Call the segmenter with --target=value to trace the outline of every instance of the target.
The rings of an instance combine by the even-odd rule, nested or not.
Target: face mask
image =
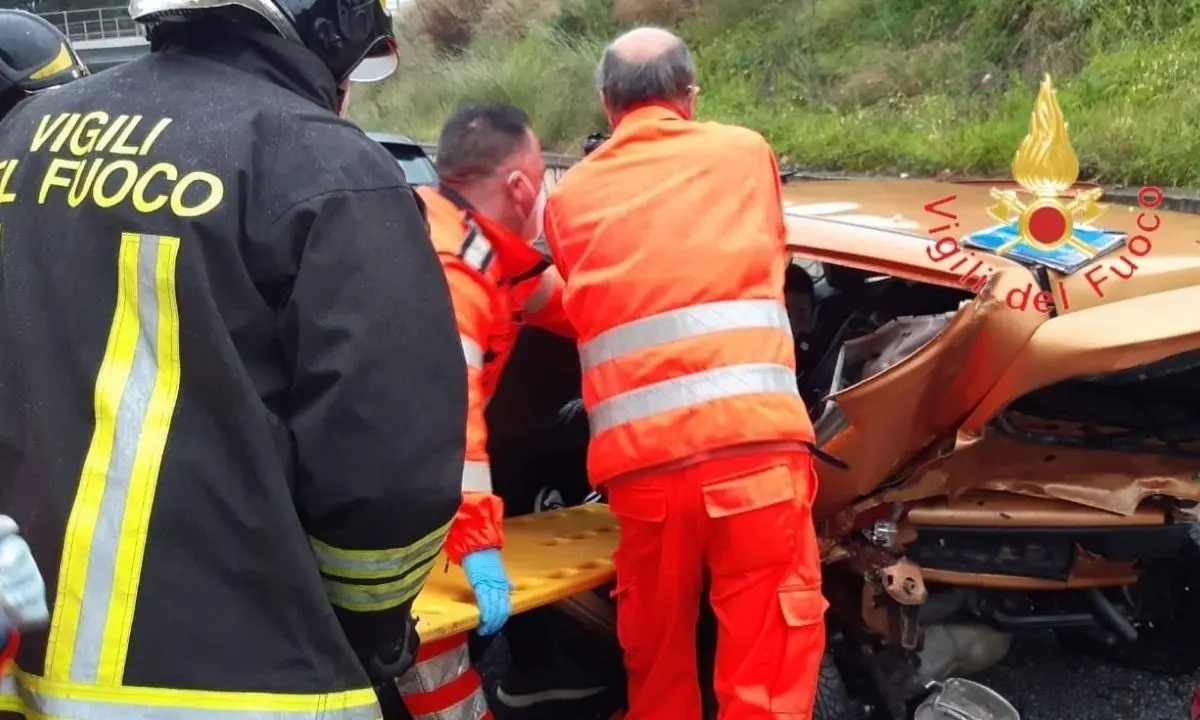
[[[527,241],[533,242],[542,237],[544,229],[544,218],[548,195],[547,191],[544,185],[540,189],[538,195],[535,200],[532,213],[527,220],[523,235]]]
[[[545,185],[541,183],[532,208],[524,223],[521,233],[522,237],[528,242],[533,242],[542,236],[544,225],[544,214],[548,196]],[[532,182],[526,177],[527,182]]]

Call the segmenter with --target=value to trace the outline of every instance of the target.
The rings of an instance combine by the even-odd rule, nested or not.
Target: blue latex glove
[[[6,635],[14,626],[20,629],[43,627],[48,623],[49,617],[44,582],[26,542],[18,533],[17,524],[10,517],[0,515],[0,611],[0,633]]]
[[[500,630],[511,614],[511,584],[505,571],[500,551],[493,548],[476,551],[465,556],[462,561],[462,567],[474,592],[481,619],[481,623],[478,632],[482,635],[490,635]]]

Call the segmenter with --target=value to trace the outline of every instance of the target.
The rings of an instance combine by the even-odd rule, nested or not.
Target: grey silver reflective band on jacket
[[[417,565],[436,555],[444,543],[450,522],[429,533],[415,542],[402,548],[372,551],[341,552],[311,537],[309,541],[321,573],[333,577],[351,579],[375,579],[392,578],[404,575]]]
[[[462,643],[432,658],[419,662],[395,682],[402,697],[431,692],[444,687],[457,680],[470,670],[470,659],[468,647],[464,636]],[[477,688],[469,697],[451,707],[441,711],[414,716],[414,720],[480,720],[487,711],[486,699],[481,689]]]
[[[425,693],[438,689],[456,680],[470,669],[470,659],[468,646],[465,640],[461,643],[434,657],[418,662],[394,682],[401,695]]]
[[[465,335],[460,335],[460,339],[465,359],[467,366],[479,370],[483,370],[484,353],[481,347],[473,340]]]
[[[753,363],[721,367],[656,383],[614,396],[589,409],[588,416],[592,437],[611,428],[665,412],[734,396],[765,393],[787,394],[799,397],[797,382],[794,370],[786,366],[772,363]]]
[[[764,393],[784,394],[800,397],[794,369],[783,364],[767,362],[724,366],[669,379],[612,396],[587,409],[592,437],[609,429],[661,413],[735,396]],[[585,372],[605,362],[674,341],[743,329],[774,329],[791,336],[791,328],[785,307],[780,301],[759,299],[715,302],[690,306],[640,319],[613,328],[580,345],[580,362]]]
[[[313,720],[314,716],[326,720],[378,720],[380,713],[378,705],[374,703],[348,708],[324,708],[314,714],[314,710],[230,709],[187,707],[116,702],[78,697],[76,693],[65,691],[62,696],[35,691],[22,684],[12,675],[7,675],[0,682],[0,698],[20,698],[26,710],[40,717],[63,718],[73,720]],[[127,690],[132,698],[136,694],[136,688],[105,688],[97,688],[100,692]],[[0,702],[0,712],[7,712],[10,708]]]
[[[636,320],[607,330],[579,347],[581,367],[585,371],[607,361],[652,347],[678,340],[731,330],[768,328],[780,330],[791,337],[791,328],[785,307],[778,300],[760,299],[712,302],[685,307]]]
[[[483,691],[477,689],[471,696],[450,708],[441,711],[414,716],[414,720],[482,720],[488,709]]]
[[[492,492],[493,487],[490,472],[490,466],[487,462],[475,461],[466,461],[464,465],[461,490],[465,492]]]

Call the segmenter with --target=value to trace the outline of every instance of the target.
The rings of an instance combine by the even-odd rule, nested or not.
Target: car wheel
[[[1134,641],[1108,644],[1090,635],[1079,633],[1061,633],[1060,638],[1067,646],[1113,663],[1139,670],[1166,675],[1186,675],[1200,670],[1200,614],[1195,611],[1200,605],[1200,524],[1191,527],[1191,541],[1177,557],[1154,561],[1144,567],[1139,584],[1129,591],[1129,603],[1134,609],[1132,617],[1139,636]]]
[[[816,699],[812,716],[814,720],[863,720],[864,709],[861,703],[854,700],[848,692],[840,671],[831,653],[827,651],[822,658],[818,680]]]

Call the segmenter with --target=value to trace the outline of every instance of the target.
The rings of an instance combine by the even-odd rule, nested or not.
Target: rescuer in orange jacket
[[[817,482],[811,459],[812,426],[797,390],[793,342],[782,295],[788,259],[776,161],[765,139],[748,129],[692,121],[696,85],[693,61],[682,41],[664,30],[645,27],[622,36],[607,49],[597,71],[602,100],[613,127],[613,136],[565,175],[549,198],[545,227],[548,245],[564,279],[563,308],[578,334],[584,400],[590,423],[589,476],[594,485],[607,484],[611,509],[621,522],[621,542],[616,554],[618,629],[629,677],[629,720],[690,720],[701,716],[695,637],[703,571],[711,573],[711,599],[719,625],[715,681],[721,719],[810,718],[824,638],[819,556],[810,513]]]
[[[480,634],[496,633],[508,618],[510,585],[498,552],[503,545],[504,502],[493,492],[484,411],[494,393],[523,321],[573,336],[561,310],[561,279],[547,258],[530,244],[542,235],[541,223],[546,200],[543,179],[545,168],[539,143],[522,111],[505,105],[476,105],[459,110],[445,124],[438,142],[437,159],[440,187],[419,189],[426,206],[431,237],[447,278],[467,366],[468,382],[467,446],[462,483],[463,501],[451,525],[445,547],[449,559],[462,566],[474,590],[481,617]],[[423,646],[416,665],[399,684],[409,710],[415,717],[432,716],[449,720],[478,720],[487,710],[477,673],[471,669],[465,635]]]

